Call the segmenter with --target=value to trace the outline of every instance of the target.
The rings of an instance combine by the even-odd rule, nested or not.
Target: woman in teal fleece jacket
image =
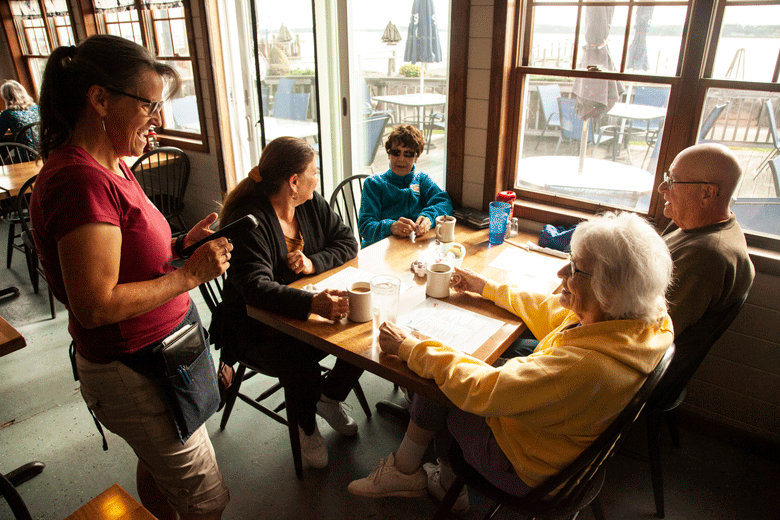
[[[417,171],[415,163],[423,150],[425,142],[421,131],[412,125],[398,125],[392,131],[385,144],[391,166],[385,173],[367,178],[364,184],[358,223],[362,240],[361,247],[366,247],[392,234],[402,237],[407,237],[413,232],[418,236],[422,236],[435,226],[435,217],[451,214],[453,210],[452,203],[447,193],[434,183],[428,175]]]

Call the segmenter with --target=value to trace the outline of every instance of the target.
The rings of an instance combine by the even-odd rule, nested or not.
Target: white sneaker
[[[355,435],[358,431],[358,427],[356,423],[346,412],[346,405],[342,402],[336,401],[322,395],[317,405],[317,414],[321,417],[336,431],[342,435],[349,436]]]
[[[369,476],[352,482],[348,486],[348,491],[356,495],[375,498],[392,496],[405,497],[420,497],[425,495],[427,482],[425,471],[420,467],[414,474],[404,474],[394,467],[394,454],[390,454],[386,459],[381,460],[379,464]]]
[[[299,434],[301,449],[301,453],[304,460],[313,468],[323,468],[327,466],[328,462],[328,455],[324,440],[319,431],[315,422],[315,429],[312,435],[306,435],[299,425]]]
[[[423,464],[423,468],[427,475],[427,490],[432,496],[441,502],[444,498],[447,492],[441,483],[441,460],[439,459],[436,464],[430,463]],[[466,485],[462,489],[451,510],[452,514],[463,515],[469,511],[469,506],[468,491]]]

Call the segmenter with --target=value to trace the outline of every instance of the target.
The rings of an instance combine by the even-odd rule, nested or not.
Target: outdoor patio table
[[[630,103],[626,103],[618,102],[606,113],[610,116],[620,118],[618,142],[622,142],[625,146],[628,157],[629,163],[632,163],[629,144],[630,135],[626,135],[625,128],[626,123],[630,123],[634,121],[647,122],[659,119],[665,119],[667,110],[666,107],[661,107]]]
[[[373,97],[372,100],[400,107],[411,107],[416,109],[417,116],[413,123],[423,132],[426,118],[425,111],[429,108],[446,104],[446,96],[442,94],[428,93],[422,94],[415,93],[411,94],[391,95]]]
[[[641,195],[651,192],[653,185],[653,177],[649,172],[633,166],[602,159],[585,158],[582,173],[578,172],[579,156],[537,156],[521,159],[518,163],[518,182],[532,187],[574,195],[583,195],[593,193],[636,202]]]
[[[316,137],[318,134],[318,126],[316,122],[278,118],[267,116],[263,118],[264,122],[264,128],[266,139],[266,143],[280,136],[293,136],[304,140],[310,137]]]

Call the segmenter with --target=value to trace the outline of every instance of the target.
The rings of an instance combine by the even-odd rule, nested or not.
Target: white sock
[[[428,446],[418,444],[413,441],[405,434],[401,444],[395,454],[395,467],[404,474],[412,474],[420,468],[422,460]]]

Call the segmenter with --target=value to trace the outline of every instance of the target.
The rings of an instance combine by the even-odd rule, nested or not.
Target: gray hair
[[[673,265],[668,248],[663,240],[648,222],[635,214],[627,212],[614,213],[610,212],[578,225],[572,238],[571,246],[574,256],[585,253],[593,262],[591,282],[594,293],[603,311],[613,319],[638,319],[651,323],[656,322],[662,318],[667,309],[665,294],[671,279]]]

